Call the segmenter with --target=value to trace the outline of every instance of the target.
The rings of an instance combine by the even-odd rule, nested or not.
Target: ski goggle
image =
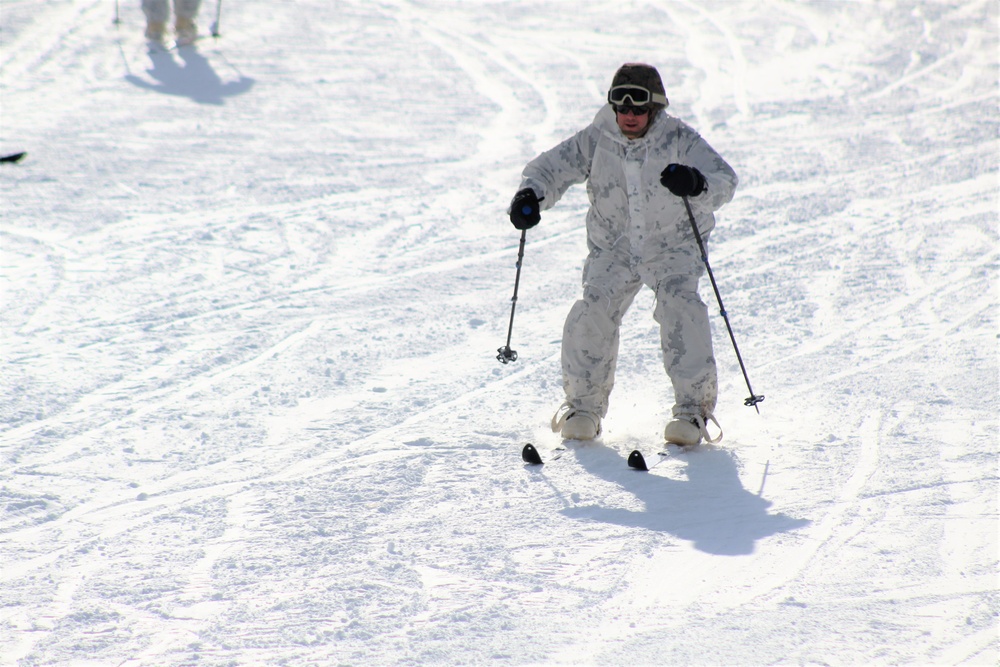
[[[651,111],[649,107],[636,107],[628,105],[612,105],[615,112],[622,115],[626,115],[630,114],[634,116],[642,116],[647,114]]]
[[[624,84],[626,85],[613,86],[608,93],[608,102],[615,107],[627,105],[635,107],[639,107],[648,105],[652,103],[657,103],[666,106],[667,102],[665,95],[654,93],[644,87],[632,84]]]

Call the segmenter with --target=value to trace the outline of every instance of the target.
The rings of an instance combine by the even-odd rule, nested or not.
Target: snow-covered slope
[[[0,663],[21,665],[342,664],[741,664],[997,664],[998,647],[998,8],[991,0],[845,2],[762,0],[647,1],[250,0],[222,5],[221,38],[164,54],[147,54],[138,2],[120,2],[120,25],[105,0],[5,0],[0,15],[0,153],[30,151],[24,163],[0,165],[0,421]],[[641,294],[625,322],[618,382],[603,439],[538,469],[523,466],[518,451],[529,440],[545,452],[557,443],[546,423],[562,399],[558,355],[562,319],[577,295],[584,250],[582,187],[573,191],[529,233],[512,344],[521,359],[504,367],[493,358],[506,337],[518,236],[504,216],[524,162],[590,121],[617,65],[634,59],[652,62],[663,72],[672,111],[699,129],[739,172],[742,185],[712,234],[712,261],[755,391],[767,395],[760,414],[742,405],[747,391],[720,318],[715,318],[724,443],[668,460],[645,476],[624,466],[630,449],[654,453],[670,406],[649,293]],[[206,33],[217,5],[206,0],[200,24]]]

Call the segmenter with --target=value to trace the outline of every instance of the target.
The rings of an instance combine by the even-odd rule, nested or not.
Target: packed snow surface
[[[993,0],[394,0],[204,1],[196,47],[149,54],[138,0],[3,0],[0,28],[1,154],[29,151],[21,164],[1,164],[0,662],[7,665],[997,665],[998,652],[998,4]],[[624,460],[637,447],[654,463],[671,401],[646,290],[625,319],[618,379],[603,437],[538,468],[521,463],[520,448],[532,441],[547,458],[558,442],[547,422],[563,398],[558,360],[562,320],[577,297],[585,246],[585,189],[575,187],[528,235],[511,345],[521,358],[506,366],[494,359],[507,334],[518,240],[504,213],[526,161],[585,126],[599,109],[614,70],[625,61],[647,61],[662,71],[673,113],[697,128],[740,174],[741,185],[710,240],[711,260],[761,411],[743,406],[748,391],[707,280],[720,371],[722,444],[668,457],[648,474],[630,471]],[[218,8],[220,38],[207,35]]]

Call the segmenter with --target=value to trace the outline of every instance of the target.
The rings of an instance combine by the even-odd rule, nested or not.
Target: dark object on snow
[[[26,156],[27,152],[20,152],[0,157],[0,163],[18,163]]]
[[[522,450],[522,459],[527,463],[533,465],[541,465],[543,462],[536,448],[531,443],[527,443]]]
[[[629,456],[627,462],[628,466],[633,469],[643,471],[647,471],[649,469],[641,452],[637,450],[633,450]]]

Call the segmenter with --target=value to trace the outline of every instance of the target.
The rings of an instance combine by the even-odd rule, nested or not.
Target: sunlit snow
[[[998,573],[998,4],[992,0],[547,0],[248,0],[221,4],[220,39],[206,35],[219,5],[204,0],[196,48],[149,54],[138,0],[4,0],[0,18],[0,154],[28,151],[25,160],[0,166],[0,663],[10,665],[995,665],[1000,661]],[[520,359],[504,366],[494,359],[507,334],[519,236],[504,213],[526,161],[590,123],[618,66],[627,60],[653,63],[663,75],[672,112],[699,130],[738,172],[742,183],[710,240],[711,261],[762,412],[744,406],[746,387],[707,280],[720,371],[722,444],[671,457],[646,474],[629,470],[624,459],[637,447],[654,462],[671,403],[649,291],[640,293],[623,326],[619,373],[603,438],[537,468],[519,460],[526,441],[547,457],[558,443],[547,423],[563,399],[559,366],[561,323],[580,291],[586,196],[577,186],[528,234],[512,341]]]

